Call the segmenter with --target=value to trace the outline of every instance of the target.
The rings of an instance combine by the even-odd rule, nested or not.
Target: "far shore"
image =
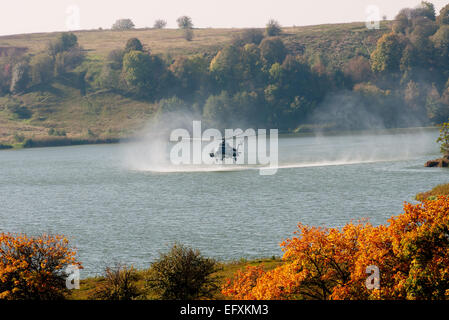
[[[114,144],[131,142],[135,141],[139,141],[139,137],[132,137],[116,138],[118,137],[100,138],[60,137],[51,137],[47,138],[33,138],[25,139],[23,142],[14,144],[5,144],[0,143],[0,150],[11,150],[27,148],[57,147],[68,146],[90,145],[101,144]],[[430,131],[439,129],[435,126],[430,126],[426,127],[416,127],[398,128],[376,129],[352,130],[338,130],[334,128],[329,128],[303,127],[301,129],[278,134],[282,137],[301,137],[320,136],[343,135],[351,135],[390,134],[394,133],[401,134],[410,133],[420,131]]]

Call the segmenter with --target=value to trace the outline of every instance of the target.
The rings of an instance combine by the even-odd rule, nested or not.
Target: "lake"
[[[401,214],[404,201],[413,201],[416,193],[428,190],[438,184],[449,182],[449,169],[424,168],[425,161],[438,157],[437,130],[401,130],[314,136],[287,136],[279,138],[279,156],[280,168],[274,176],[263,176],[254,168],[234,170],[197,169],[162,170],[152,167],[151,161],[146,162],[145,142],[138,145],[122,144],[9,150],[0,152],[0,231],[36,235],[44,232],[66,235],[78,250],[79,258],[85,268],[81,273],[82,278],[100,274],[105,266],[118,262],[132,264],[138,268],[145,268],[176,241],[200,249],[203,254],[221,260],[281,256],[280,241],[291,236],[299,222],[309,225],[339,227],[352,220],[367,218],[374,224],[383,224],[393,215]]]

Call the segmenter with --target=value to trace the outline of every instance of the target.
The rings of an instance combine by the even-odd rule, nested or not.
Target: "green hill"
[[[72,74],[56,77],[49,83],[35,86],[19,94],[8,94],[0,95],[0,144],[19,144],[27,139],[56,141],[64,139],[116,139],[129,136],[145,124],[153,115],[157,107],[157,102],[117,93],[113,90],[92,87],[86,94],[80,91]],[[199,54],[212,58],[219,50],[232,41],[235,36],[242,33],[244,29],[195,29],[193,41],[184,41],[181,30],[165,29],[161,30],[147,29],[137,29],[128,31],[95,30],[74,32],[87,56],[83,64],[93,70],[101,70],[103,63],[110,51],[123,48],[129,38],[137,37],[151,54],[158,54],[168,61],[180,56],[188,56]],[[318,60],[329,68],[340,68],[351,58],[357,55],[369,56],[380,36],[390,30],[390,22],[382,22],[381,30],[368,30],[364,23],[355,23],[284,28],[281,37],[290,54],[301,54],[312,64]],[[61,33],[37,33],[0,37],[0,56],[9,50],[20,49],[32,56],[46,50],[48,43],[58,37]]]

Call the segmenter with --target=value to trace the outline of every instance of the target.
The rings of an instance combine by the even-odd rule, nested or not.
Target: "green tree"
[[[212,95],[207,99],[203,109],[203,117],[210,125],[214,125],[215,127],[220,129],[225,128],[232,122],[233,118],[233,103],[231,97],[227,91],[223,91],[218,95]]]
[[[123,58],[125,54],[125,51],[122,49],[117,49],[113,50],[108,54],[107,61],[112,69],[117,70],[121,70],[123,65]]]
[[[177,86],[179,94],[182,96],[192,97],[200,88],[203,83],[204,83],[208,76],[208,62],[203,56],[199,55],[195,55],[190,57],[181,57],[176,59],[170,67],[170,69],[175,77],[177,81],[178,86]]]
[[[414,10],[417,11],[417,14],[423,17],[425,17],[433,21],[437,20],[436,19],[436,15],[435,8],[433,4],[433,3],[426,1],[422,1],[420,5]]]
[[[175,96],[172,97],[167,99],[162,99],[158,102],[158,106],[157,115],[159,117],[163,115],[163,114],[181,112],[188,112],[192,111],[191,104],[186,103],[185,101]]]
[[[139,95],[154,98],[161,94],[167,85],[168,81],[168,77],[167,68],[164,62],[160,57],[139,51],[131,51],[124,55],[123,62],[123,77],[130,89]]]
[[[31,79],[33,84],[37,84],[46,83],[52,80],[54,72],[54,63],[53,59],[49,56],[45,54],[40,54],[42,55],[37,55],[32,58],[30,63],[31,73]]]
[[[436,53],[438,57],[438,63],[440,68],[445,71],[449,70],[449,25],[442,25],[439,29],[431,38],[432,41],[435,47]]]
[[[135,26],[131,19],[118,19],[112,26],[112,30],[129,30],[134,29]]]
[[[406,34],[411,26],[411,22],[410,22],[409,18],[405,12],[400,12],[395,18],[392,28],[395,33],[399,33]]]
[[[151,71],[151,59],[149,55],[140,51],[131,51],[124,55],[123,62],[123,72],[124,78],[129,86],[135,89],[140,92],[149,86],[149,74]]]
[[[127,53],[131,51],[143,51],[143,46],[140,40],[136,38],[130,38],[127,42],[125,48],[125,53]]]
[[[241,50],[239,47],[232,45],[228,45],[218,52],[216,56],[212,60],[210,64],[210,71],[212,76],[215,80],[219,88],[225,89],[233,91],[238,88],[238,80],[241,74],[240,66]]]
[[[438,24],[441,25],[449,25],[449,4],[445,5],[440,11],[440,13],[437,19]]]
[[[250,29],[246,29],[242,32],[238,34],[233,37],[233,44],[237,46],[243,46],[247,44],[252,44],[259,45],[262,40],[263,40],[264,36],[263,31],[260,29],[256,29],[252,28]]]
[[[147,288],[153,290],[159,294],[161,299],[176,300],[190,300],[202,297],[211,297],[213,293],[217,290],[216,280],[212,275],[216,270],[216,262],[212,259],[203,257],[199,251],[177,244],[175,244],[169,252],[161,255],[158,260],[151,265],[146,283]]]
[[[178,27],[181,29],[189,29],[193,28],[193,23],[191,17],[187,16],[182,16],[177,19],[177,20]]]
[[[13,93],[19,93],[25,90],[28,86],[30,78],[29,75],[29,64],[25,60],[14,65],[12,69],[12,73],[10,91]]]
[[[261,43],[259,47],[260,49],[261,57],[265,64],[268,68],[275,63],[282,63],[285,58],[287,54],[287,50],[282,40],[278,37],[274,37],[272,38],[265,38]]]
[[[78,47],[78,40],[76,35],[72,33],[61,33],[55,40],[50,42],[48,45],[47,50],[50,56],[54,57],[59,53],[68,51],[74,48]]]
[[[378,41],[376,49],[371,55],[371,67],[374,72],[383,73],[395,72],[399,71],[400,66],[400,62],[402,55],[402,51],[404,47],[402,39],[397,34],[393,33],[389,33],[382,36]]]

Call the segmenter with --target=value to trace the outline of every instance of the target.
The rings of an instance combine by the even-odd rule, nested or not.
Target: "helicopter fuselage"
[[[223,141],[215,148],[214,152],[210,153],[210,157],[215,158],[217,161],[220,160],[224,161],[227,158],[231,158],[235,161],[237,161],[237,157],[239,156],[240,152],[235,148],[234,148],[225,141]]]

